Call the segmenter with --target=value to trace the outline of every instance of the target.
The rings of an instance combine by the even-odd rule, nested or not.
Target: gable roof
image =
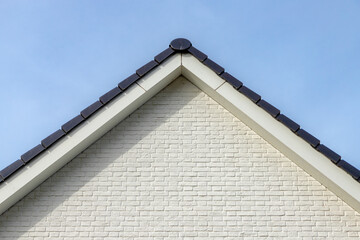
[[[183,38],[179,38],[174,40],[170,43],[169,47],[156,56],[148,63],[136,70],[136,72],[122,81],[114,88],[103,95],[95,102],[83,110],[78,115],[61,126],[61,128],[42,140],[39,144],[22,155],[21,158],[0,171],[0,191],[2,186],[11,181],[13,175],[18,172],[20,173],[36,159],[40,157],[50,149],[57,148],[65,138],[92,119],[93,115],[105,108],[120,96],[131,96],[132,86],[142,82],[142,89],[148,92],[141,101],[137,102],[133,99],[126,102],[130,105],[139,106],[147,99],[155,94],[167,84],[181,74],[189,78],[194,78],[195,84],[232,112],[234,115],[248,118],[252,113],[244,113],[247,109],[239,111],[240,107],[236,106],[236,101],[239,99],[230,100],[231,97],[235,96],[234,91],[242,94],[236,94],[236,97],[242,96],[247,98],[251,103],[250,108],[256,107],[265,111],[271,118],[275,119],[285,127],[289,129],[294,136],[303,140],[315,151],[322,154],[328,161],[344,171],[357,181],[360,182],[360,171],[350,164],[341,158],[341,156],[324,145],[315,137],[303,129],[295,122],[280,112],[280,110],[261,98],[261,96],[247,87],[239,80],[224,70],[224,68],[213,61],[205,54],[193,46],[189,40]],[[154,73],[154,70],[165,66],[173,64],[170,70],[165,70],[161,74],[162,83],[156,82],[152,83],[148,76]],[[357,203],[352,206],[360,210],[360,196],[354,196],[350,194],[350,198],[356,199]],[[308,169],[307,165],[300,166],[311,174],[316,174],[317,170]],[[132,112],[124,108],[124,113],[122,119]],[[322,174],[318,180],[326,186],[330,188],[326,183],[327,180],[321,180]],[[268,129],[261,127],[265,129],[264,138],[269,141],[266,137],[269,133]],[[285,151],[281,146],[277,146],[280,151]],[[337,191],[342,192],[344,187],[340,187]],[[251,128],[257,128],[257,126],[251,126],[251,121],[249,119]],[[226,86],[231,86],[232,90],[226,88]],[[225,98],[225,91],[227,95],[231,92],[229,96]],[[223,87],[224,82],[229,84]],[[270,141],[275,147],[276,143]],[[0,209],[0,214],[5,210]],[[96,128],[91,129],[96,132]],[[312,161],[317,161],[317,159],[312,159]],[[299,165],[303,164],[295,161]],[[159,85],[158,87],[154,88],[155,85]],[[17,196],[12,199],[18,199]],[[207,71],[211,70],[212,74]],[[98,137],[102,135],[95,135]]]

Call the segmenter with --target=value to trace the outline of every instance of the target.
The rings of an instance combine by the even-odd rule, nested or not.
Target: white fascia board
[[[334,164],[327,158],[312,147],[306,142],[295,134],[289,129],[255,104],[249,99],[239,92],[190,54],[183,54],[182,59],[182,74],[186,77],[201,89],[257,133],[300,167],[316,179],[339,197],[357,211],[360,212],[360,184],[344,171]]]
[[[66,164],[114,127],[130,114],[142,105],[173,80],[181,75],[181,54],[175,54],[155,69],[141,79],[138,83],[134,84],[123,93],[109,103],[54,145],[45,152],[41,154],[20,170],[0,185],[0,215],[10,207],[30,192]]]

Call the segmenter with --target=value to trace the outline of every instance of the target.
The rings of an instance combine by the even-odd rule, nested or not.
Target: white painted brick
[[[210,239],[360,239],[360,215],[265,141],[249,128],[188,81],[180,79],[174,82],[82,153],[0,217],[0,239],[80,239],[189,239],[193,240]]]

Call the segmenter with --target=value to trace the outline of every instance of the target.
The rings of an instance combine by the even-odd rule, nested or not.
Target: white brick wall
[[[253,239],[257,238],[316,239],[360,239],[360,215],[266,142],[240,121],[186,80],[177,80],[121,123],[0,217],[0,239],[205,239]]]

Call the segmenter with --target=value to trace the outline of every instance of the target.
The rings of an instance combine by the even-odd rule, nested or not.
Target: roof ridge
[[[100,109],[110,102],[116,97],[120,95],[133,84],[150,72],[175,53],[189,53],[213,71],[220,77],[233,86],[236,90],[244,95],[269,114],[288,128],[294,133],[308,143],[315,149],[321,153],[339,167],[349,174],[360,183],[360,170],[341,158],[341,156],[326,146],[320,143],[318,139],[303,129],[295,122],[285,115],[280,113],[280,110],[261,98],[261,96],[247,87],[239,80],[224,70],[224,68],[212,60],[204,53],[192,46],[191,42],[184,38],[177,38],[170,42],[169,47],[154,57],[154,59],[141,67],[133,74],[119,83],[116,87],[112,89],[100,97],[99,100],[84,109],[76,116],[61,126],[62,127],[42,140],[39,144],[25,153],[17,160],[0,171],[0,184],[32,160],[65,136]]]

